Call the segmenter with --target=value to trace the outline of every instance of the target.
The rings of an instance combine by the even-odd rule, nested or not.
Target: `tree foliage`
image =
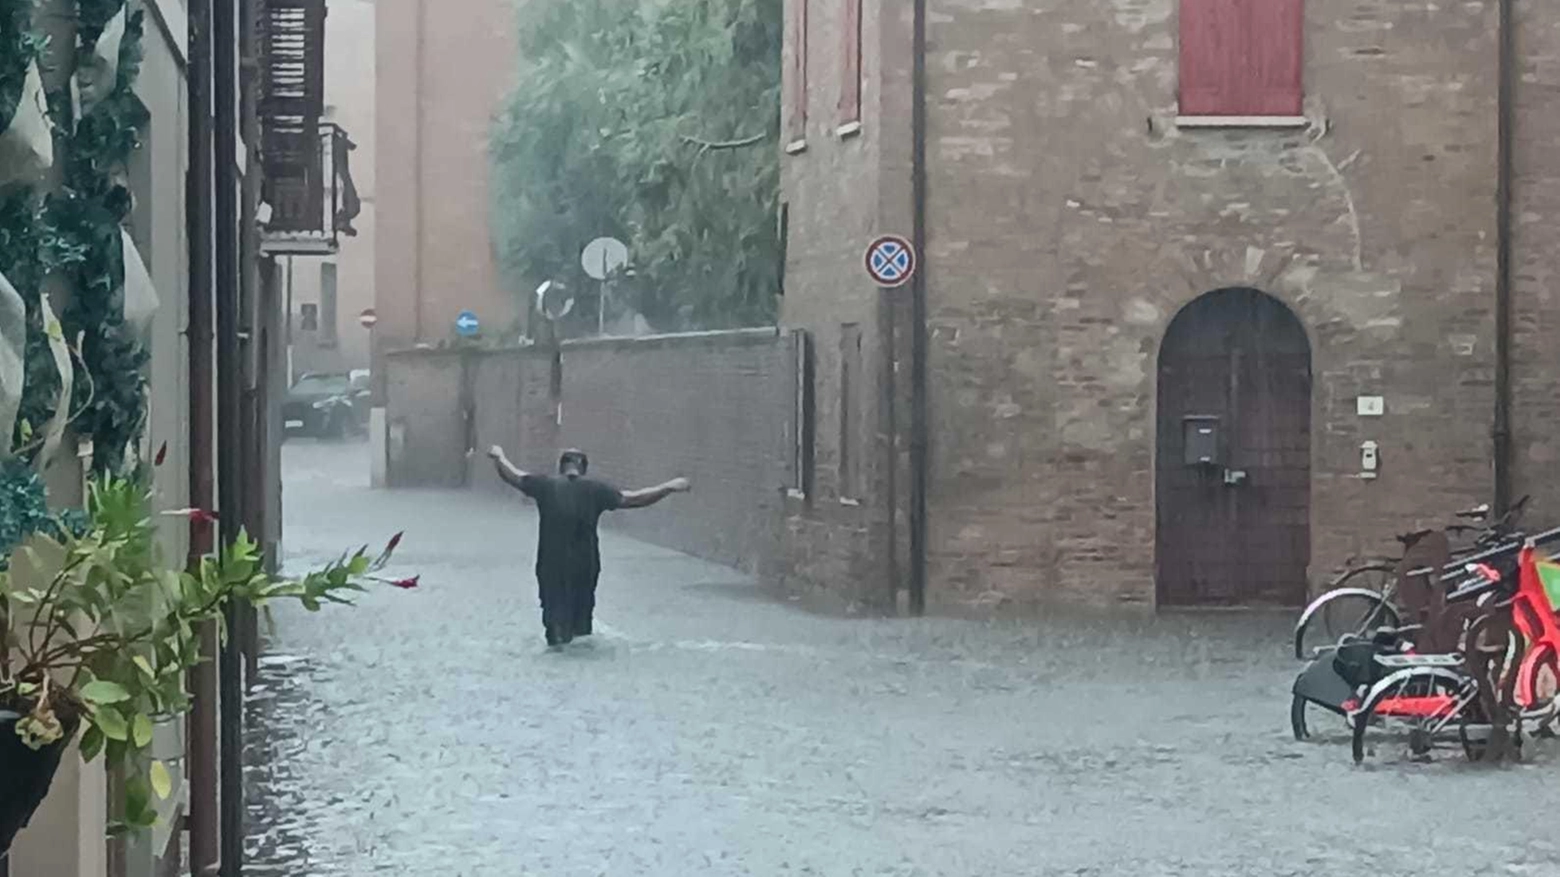
[[[493,140],[495,243],[504,268],[518,289],[528,291],[544,280],[561,281],[593,303],[595,285],[583,275],[578,255],[589,240],[607,234],[628,242],[632,254],[631,275],[621,278],[609,301],[633,306],[660,330],[715,328],[772,323],[781,265],[777,226],[782,0],[535,0],[519,7],[519,77],[497,123]],[[573,316],[586,322],[594,317],[594,307],[580,307]]]

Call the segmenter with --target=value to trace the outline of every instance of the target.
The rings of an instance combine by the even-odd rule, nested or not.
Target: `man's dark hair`
[[[582,477],[587,474],[589,466],[588,454],[578,449],[569,449],[562,452],[559,461],[559,473],[568,477],[573,478]]]

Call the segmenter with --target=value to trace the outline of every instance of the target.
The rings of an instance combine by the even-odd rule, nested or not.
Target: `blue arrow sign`
[[[458,315],[455,321],[455,327],[458,335],[465,337],[477,335],[480,328],[480,321],[474,313],[468,310],[463,310]]]

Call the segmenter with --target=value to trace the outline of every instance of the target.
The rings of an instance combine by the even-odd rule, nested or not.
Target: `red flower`
[[[386,583],[394,587],[405,590],[409,590],[418,588],[420,584],[420,575],[416,575],[408,578],[387,581]]]
[[[159,467],[165,462],[168,449],[167,441],[164,441],[160,446],[154,457],[154,466]]]
[[[394,551],[399,545],[404,535],[404,530],[394,535],[389,542],[384,551],[384,555],[388,555]]]

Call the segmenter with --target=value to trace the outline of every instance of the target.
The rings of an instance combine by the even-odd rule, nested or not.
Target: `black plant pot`
[[[75,723],[70,723],[65,737],[41,750],[34,750],[24,744],[15,731],[17,719],[14,713],[0,712],[0,826],[0,858],[8,853],[15,837],[21,829],[27,826],[32,816],[44,800],[61,763],[63,755],[74,735]]]

